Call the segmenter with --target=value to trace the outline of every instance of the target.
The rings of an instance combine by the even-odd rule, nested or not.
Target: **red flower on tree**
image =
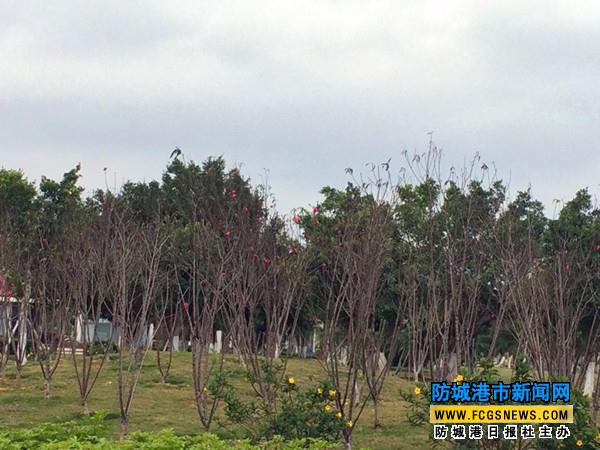
[[[189,310],[189,303],[185,301],[183,303],[183,307],[186,312],[190,311]]]
[[[231,235],[231,231],[227,230],[224,232],[224,236],[227,237],[229,237]]]
[[[268,257],[266,255],[263,259],[264,264],[268,265],[271,264],[271,259]]]
[[[231,194],[231,198],[235,200],[236,198],[237,200],[237,192],[234,190],[232,190],[230,196]]]
[[[319,210],[317,207],[313,207],[312,210],[312,214],[314,215],[318,214]]]
[[[300,224],[301,222],[301,217],[299,215],[295,215],[293,218],[293,220],[296,224]]]

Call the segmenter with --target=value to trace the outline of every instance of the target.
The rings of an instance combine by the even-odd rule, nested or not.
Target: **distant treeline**
[[[95,324],[102,318],[112,320],[117,334],[115,350],[128,361],[119,370],[122,425],[125,431],[139,371],[150,345],[160,350],[169,349],[175,336],[190,344],[199,418],[209,429],[217,404],[224,398],[214,384],[220,365],[209,353],[216,329],[221,330],[248,372],[250,382],[268,410],[275,409],[284,374],[280,358],[290,352],[290,342],[308,342],[318,329],[317,357],[323,362],[337,396],[338,408],[351,424],[370,400],[377,406],[385,377],[392,367],[404,368],[416,380],[454,378],[460,366],[473,368],[481,357],[523,354],[539,379],[566,377],[582,389],[586,370],[598,357],[600,341],[600,213],[586,188],[576,192],[572,199],[561,204],[555,218],[546,217],[542,203],[525,190],[508,199],[505,186],[477,156],[464,168],[443,173],[440,154],[433,146],[423,155],[407,156],[398,177],[388,163],[374,164],[362,175],[346,169],[350,181],[343,190],[324,186],[320,203],[283,215],[276,211],[268,186],[254,185],[219,157],[198,165],[175,154],[159,181],[126,183],[116,192],[98,190],[85,199],[78,183],[80,168],[69,170],[59,182],[44,177],[37,187],[20,171],[0,169],[0,301],[2,367],[14,356],[18,371],[30,350],[37,356],[49,392],[53,372],[65,347],[71,347],[84,407],[109,348],[87,332],[81,344],[81,324]],[[161,376],[168,377],[168,362],[158,354]],[[344,429],[344,441],[350,442],[352,429]]]

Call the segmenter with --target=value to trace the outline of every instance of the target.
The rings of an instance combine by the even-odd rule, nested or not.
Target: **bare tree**
[[[50,398],[50,389],[53,376],[59,366],[63,352],[65,339],[71,313],[68,300],[68,285],[64,277],[64,254],[58,247],[45,252],[43,257],[39,260],[34,273],[34,280],[33,285],[35,301],[30,313],[29,322],[32,352],[40,367],[44,382],[44,399]]]
[[[8,361],[9,351],[13,355],[16,371],[16,385],[20,387],[22,370],[27,361],[28,320],[32,299],[32,269],[35,251],[29,235],[6,216],[0,219],[1,251],[2,269],[4,273],[10,274],[10,283],[4,278],[4,294],[2,298],[2,322],[4,330],[2,357],[0,361],[0,371],[4,370]]]
[[[529,359],[538,377],[568,377],[580,389],[583,385],[585,370],[577,370],[581,367],[585,368],[596,355],[600,341],[600,317],[594,301],[596,295],[595,286],[597,275],[592,268],[593,249],[584,248],[578,241],[562,240],[554,254],[543,256],[539,241],[527,237],[526,244],[513,238],[506,243],[502,260],[505,279],[501,298],[508,304],[511,328]]]
[[[21,230],[11,221],[9,216],[0,217],[0,268],[2,272],[2,294],[0,298],[0,326],[2,333],[2,341],[0,363],[0,374],[4,373],[9,360],[9,354],[12,354],[16,370],[16,385],[20,387],[22,370],[27,361],[28,318],[32,301],[31,297],[32,285],[32,264],[34,252],[28,235]]]
[[[149,330],[149,321],[152,305],[156,300],[159,285],[162,281],[159,272],[162,251],[169,237],[159,219],[144,225],[135,225],[129,218],[126,210],[114,213],[114,248],[111,277],[111,296],[114,300],[113,307],[113,319],[117,332],[118,367],[117,380],[120,417],[119,437],[123,438],[127,434],[130,414],[136,389],[140,378],[145,358],[152,345],[153,336]]]
[[[176,279],[176,271],[171,267],[167,267],[163,269],[166,273],[166,278],[156,302],[153,302],[153,321],[156,325],[155,342],[156,360],[161,384],[165,384],[168,379],[172,365],[174,348],[173,340],[176,335],[181,332],[183,316],[182,300],[180,295],[177,295],[178,290],[176,286],[172,286],[172,280]],[[162,352],[167,352],[166,362],[163,358]]]
[[[227,274],[235,245],[230,242],[230,233],[223,237],[223,232],[206,223],[198,222],[188,227],[189,248],[181,256],[180,272],[183,279],[180,282],[180,296],[183,300],[182,306],[191,334],[193,379],[197,411],[202,424],[208,431],[220,400],[222,386],[214,383],[211,389],[211,380],[223,372],[223,353],[211,357],[210,346],[214,342],[215,324],[219,313],[224,306],[227,289],[230,279]]]
[[[0,274],[0,355],[0,378],[3,377],[8,363],[12,337],[12,324],[11,317],[12,305],[11,301],[13,295],[7,282],[2,274]]]
[[[9,360],[9,355],[12,343],[13,332],[12,323],[12,301],[14,293],[10,281],[6,278],[6,273],[10,258],[11,251],[10,246],[11,241],[8,234],[7,226],[7,221],[3,219],[0,223],[0,377],[3,377]]]
[[[375,369],[372,352],[376,346],[380,348],[380,340],[385,332],[377,338],[378,343],[373,345],[373,331],[383,330],[383,324],[378,322],[376,311],[381,298],[385,262],[391,251],[392,212],[389,204],[383,201],[386,188],[377,179],[375,183],[377,187],[374,198],[359,210],[359,202],[354,203],[355,209],[350,209],[339,222],[335,245],[331,246],[327,267],[322,270],[322,282],[325,298],[325,316],[323,338],[325,368],[335,389],[335,401],[347,424],[343,432],[344,448],[351,449],[353,427],[360,417],[370,396],[360,397],[361,386],[365,381],[361,375],[368,373],[366,377],[376,400],[389,366]],[[397,316],[393,322],[393,331],[386,337],[396,339],[399,321]]]
[[[392,362],[397,358],[401,361],[404,355],[399,346],[399,334],[401,330],[401,317],[405,310],[404,305],[400,303],[396,305],[389,322],[385,319],[373,320],[371,331],[367,337],[360,360],[364,377],[369,394],[373,402],[374,410],[373,424],[375,428],[381,427],[380,408],[381,394],[384,386],[385,380],[390,370]]]
[[[63,248],[67,256],[63,277],[68,287],[68,297],[72,314],[70,319],[69,334],[70,351],[78,383],[80,400],[84,415],[89,415],[88,398],[94,387],[103,368],[113,344],[113,327],[107,336],[99,336],[100,319],[108,319],[111,315],[112,303],[110,298],[111,292],[110,266],[112,259],[114,234],[111,229],[111,210],[105,202],[100,216],[89,215],[80,219]]]
[[[285,375],[288,359],[281,357],[281,350],[286,337],[293,336],[301,308],[306,296],[308,256],[306,252],[283,232],[284,223],[276,217],[267,219],[266,214],[253,221],[243,219],[238,226],[237,242],[230,266],[231,279],[228,287],[227,302],[224,315],[234,346],[247,370],[252,387],[262,401],[267,415],[274,415],[277,407],[277,395]]]
[[[465,364],[472,368],[475,362],[475,338],[484,323],[497,316],[496,305],[489,303],[490,295],[485,295],[484,290],[491,285],[490,267],[493,251],[496,217],[504,199],[504,188],[489,172],[488,166],[481,164],[478,155],[458,173],[453,167],[447,177],[442,176],[441,153],[431,140],[427,153],[407,158],[409,173],[418,183],[417,187],[407,184],[401,188],[401,210],[405,217],[399,218],[411,225],[402,231],[403,250],[409,264],[401,272],[401,286],[408,301],[411,364],[414,378],[418,378],[424,364],[428,361],[431,376],[438,379],[453,379],[461,365]]]

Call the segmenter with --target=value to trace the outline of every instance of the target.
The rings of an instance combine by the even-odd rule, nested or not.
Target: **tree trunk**
[[[351,450],[352,446],[352,435],[350,434],[344,434],[344,438],[343,445],[344,450]]]
[[[44,399],[47,400],[50,398],[50,381],[47,379],[45,379],[44,382]]]
[[[156,351],[157,360],[157,364],[159,372],[161,384],[166,384],[168,376],[169,376],[170,370],[172,363],[173,354],[173,350],[172,345],[169,350],[167,362],[163,368],[163,361],[161,358],[161,353],[160,349]]]
[[[85,416],[89,416],[90,414],[90,413],[88,405],[87,400],[82,400],[81,404],[82,408],[82,414]]]
[[[160,383],[164,385],[166,381],[166,377],[163,371],[161,363],[161,353],[160,349],[157,349],[156,354],[158,370],[159,370]]]
[[[119,424],[119,440],[123,440],[127,436],[128,428],[128,422],[127,418],[121,418]]]
[[[374,428],[380,428],[382,425],[379,415],[379,408],[380,400],[378,395],[374,399]]]
[[[10,347],[10,341],[6,342],[7,341],[3,342],[2,354],[0,356],[0,379],[4,377],[7,365],[8,365],[8,358]],[[8,327],[6,324],[5,327],[8,331]]]

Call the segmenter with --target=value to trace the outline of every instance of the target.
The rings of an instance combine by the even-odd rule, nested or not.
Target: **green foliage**
[[[271,429],[274,434],[282,436],[287,439],[293,439],[317,437],[331,441],[338,440],[345,425],[343,418],[340,413],[336,411],[335,404],[328,393],[331,388],[328,383],[323,382],[316,389],[301,392],[293,386],[287,388],[285,397],[278,414],[273,419],[271,423]]]
[[[103,355],[106,353],[114,355],[118,353],[118,346],[114,343],[108,343],[96,342],[88,346],[87,352],[86,352],[88,356],[95,355]]]
[[[108,432],[105,413],[96,413],[80,420],[63,423],[47,423],[32,428],[16,429],[0,432],[0,448],[8,450],[43,449],[64,449],[71,448],[75,449],[82,448],[96,448],[111,448],[100,446],[105,444],[106,440],[102,437]]]
[[[269,440],[263,440],[253,444],[246,440],[223,440],[214,434],[208,433],[193,435],[179,435],[168,429],[157,432],[134,432],[128,438],[121,441],[115,441],[108,438],[108,429],[105,419],[107,414],[97,413],[88,418],[64,423],[49,423],[27,429],[17,429],[0,432],[0,447],[4,450],[136,450],[280,450],[299,450],[303,449],[316,450],[335,449],[336,445],[321,439],[306,438],[287,440],[280,436],[275,436]]]
[[[531,367],[528,363],[525,356],[522,354],[517,354],[515,360],[515,370],[514,374],[513,381],[524,382],[532,380],[532,374]]]
[[[430,404],[429,400],[430,396],[430,391],[427,386],[419,384],[411,391],[407,390],[400,391],[400,395],[403,400],[409,404],[407,412],[407,417],[410,424],[414,426],[421,426],[427,423],[429,418],[429,408]]]
[[[40,195],[37,200],[39,204],[42,217],[42,225],[46,225],[59,224],[65,217],[71,214],[81,206],[81,194],[84,190],[77,183],[80,177],[80,167],[78,164],[75,168],[65,173],[61,181],[55,181],[46,177],[42,177],[40,184]]]
[[[163,205],[162,213],[167,214],[184,222],[191,223],[202,220],[215,225],[223,224],[227,220],[229,212],[239,210],[253,219],[264,215],[262,196],[251,187],[249,180],[242,177],[236,168],[226,171],[226,165],[224,159],[220,157],[207,159],[201,166],[193,162],[185,163],[177,159],[170,163],[162,177],[162,193],[158,193],[155,189],[149,190],[138,187],[129,191],[142,216],[145,206],[144,199],[151,197],[154,204],[158,202],[157,198],[161,198]]]
[[[328,441],[335,441],[340,439],[342,431],[347,425],[341,413],[337,411],[335,403],[335,395],[331,396],[332,388],[328,382],[322,382],[315,388],[303,391],[298,388],[293,377],[288,377],[280,386],[275,412],[270,414],[261,401],[242,401],[232,389],[228,389],[225,398],[226,407],[225,412],[230,421],[244,427],[252,439],[256,440],[261,436],[281,436],[287,440],[314,438],[324,439]]]
[[[3,217],[8,217],[12,222],[13,229],[23,231],[28,230],[33,214],[34,201],[37,193],[34,185],[28,181],[21,171],[0,169],[0,215]]]

